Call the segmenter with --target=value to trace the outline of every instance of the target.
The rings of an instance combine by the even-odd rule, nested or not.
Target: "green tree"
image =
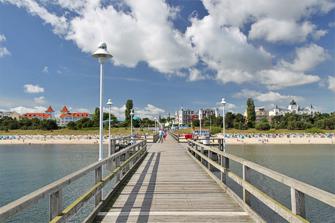
[[[53,130],[58,129],[58,128],[57,124],[55,120],[50,120],[50,119],[48,120],[42,120],[40,123],[40,129],[45,130]]]
[[[225,124],[226,128],[232,128],[234,127],[234,123],[235,115],[231,112],[227,112],[225,115]]]
[[[77,128],[76,127],[76,123],[72,121],[67,124],[67,128],[71,130],[76,130]]]
[[[99,127],[100,110],[97,106],[95,109],[95,111],[93,115],[93,120],[92,118],[93,122],[93,126],[95,127]]]
[[[256,124],[255,128],[258,130],[270,130],[271,127],[267,119],[265,118],[264,117],[261,121]]]
[[[128,123],[130,123],[130,119],[131,119],[130,115],[131,111],[133,108],[133,101],[130,99],[129,98],[126,102],[125,118],[125,122]]]
[[[255,111],[255,107],[254,102],[252,98],[248,98],[247,101],[247,124],[249,128],[251,128],[255,127],[256,115]]]
[[[234,121],[234,127],[235,129],[239,129],[242,130],[247,129],[247,125],[246,127],[244,116],[242,114],[238,113],[239,114],[236,114]]]

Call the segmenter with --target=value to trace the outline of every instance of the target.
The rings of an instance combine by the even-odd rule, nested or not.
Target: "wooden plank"
[[[132,177],[115,202],[111,205],[106,204],[105,208],[101,210],[95,220],[97,222],[133,222],[131,221],[144,222],[150,221],[157,222],[205,222],[211,221],[216,222],[252,222],[254,221],[246,211],[240,207],[238,203],[233,199],[214,181],[206,174],[198,164],[194,162],[188,154],[186,149],[168,137],[167,141],[162,144],[153,144],[149,151],[148,155]],[[219,164],[211,163],[211,166]]]

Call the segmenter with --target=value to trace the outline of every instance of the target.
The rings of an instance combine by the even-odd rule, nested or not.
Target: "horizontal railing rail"
[[[121,181],[124,176],[139,162],[142,160],[146,153],[147,145],[145,140],[129,146],[115,153],[104,159],[79,170],[62,178],[39,189],[16,200],[0,208],[0,222],[14,215],[39,202],[41,199],[49,197],[49,219],[53,222],[63,222],[68,218],[75,214],[92,196],[95,196],[95,206],[101,205],[103,200],[102,195],[102,188],[116,176],[116,184]],[[80,178],[90,173],[92,171],[94,171],[95,175],[93,187],[63,210],[63,190],[65,186],[69,185]],[[103,178],[103,165],[110,171],[109,175]]]
[[[145,140],[149,143],[153,143],[157,142],[159,138],[159,134],[157,133],[149,135],[142,135],[141,134],[140,139]]]
[[[207,146],[193,140],[188,140],[188,153],[196,159],[200,165],[204,165],[204,161],[206,161],[206,168],[210,170],[211,166],[220,171],[220,179],[219,183],[221,183],[228,189],[230,193],[233,193],[235,198],[239,198],[227,185],[227,181],[228,177],[243,188],[243,203],[249,206],[250,204],[249,200],[250,194],[255,197],[276,213],[289,222],[309,222],[306,220],[305,205],[305,195],[309,196],[332,207],[335,207],[335,195],[308,184],[287,176],[255,163],[222,151],[216,148]],[[255,171],[276,181],[289,187],[290,188],[291,210],[253,185],[248,179],[251,170]],[[230,161],[234,161],[242,166],[242,178],[230,170]],[[208,171],[213,178],[218,179],[215,175]],[[215,153],[218,161],[213,160]]]
[[[173,133],[175,132],[170,131],[169,133],[179,144],[180,140],[179,142],[180,138],[179,134]]]
[[[207,137],[209,138],[193,136],[193,139],[191,140],[198,141],[199,141],[203,143],[203,144],[210,145],[219,145],[221,139],[215,136]],[[171,131],[170,130],[170,135],[179,143],[187,143],[189,139],[190,138],[186,138],[184,134],[178,134]]]

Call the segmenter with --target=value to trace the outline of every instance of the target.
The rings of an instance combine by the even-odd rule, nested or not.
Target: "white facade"
[[[195,114],[193,110],[187,109],[185,109],[181,108],[180,110],[176,111],[175,116],[175,123],[173,124],[183,125],[187,125],[191,123],[192,122],[192,118]]]
[[[20,114],[16,112],[8,112],[0,111],[0,118],[9,117],[14,119],[18,119],[20,118]]]
[[[301,115],[305,114],[306,115],[313,115],[318,112],[312,105],[308,106],[309,107],[301,108],[293,99],[288,106],[287,108],[279,108],[277,105],[273,110],[269,111],[269,115],[270,117],[284,115],[288,113],[291,113]]]

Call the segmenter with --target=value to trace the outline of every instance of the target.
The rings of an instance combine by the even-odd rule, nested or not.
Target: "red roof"
[[[51,115],[50,114],[42,113],[26,113],[22,115],[24,118],[32,119],[33,118],[38,118],[47,119],[51,118]]]
[[[67,107],[65,105],[61,110],[62,113],[69,113],[69,111]]]
[[[52,107],[50,105],[46,111],[48,113],[53,113],[54,111]]]
[[[89,117],[89,113],[83,112],[78,112],[74,113],[65,113],[60,115],[60,118],[70,117],[75,118],[84,118]]]

